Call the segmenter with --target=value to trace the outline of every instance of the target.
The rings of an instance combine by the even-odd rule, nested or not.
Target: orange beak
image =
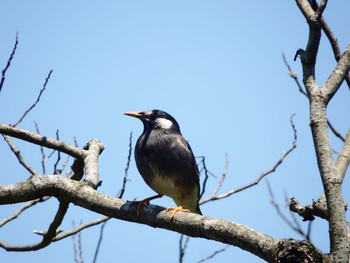
[[[123,114],[129,116],[139,118],[143,116],[140,112],[126,112]]]

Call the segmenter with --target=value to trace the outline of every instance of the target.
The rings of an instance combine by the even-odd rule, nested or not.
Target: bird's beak
[[[139,118],[143,116],[140,112],[126,112],[123,114],[129,116]]]

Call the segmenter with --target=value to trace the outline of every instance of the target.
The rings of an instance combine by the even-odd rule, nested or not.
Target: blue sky
[[[38,123],[42,134],[53,138],[58,128],[61,140],[72,143],[74,135],[81,147],[94,137],[100,139],[106,147],[100,159],[101,191],[114,196],[120,189],[127,157],[129,132],[134,131],[134,144],[142,129],[141,122],[124,116],[122,112],[157,108],[171,113],[179,122],[182,132],[197,156],[206,155],[208,169],[219,178],[224,169],[226,153],[230,163],[226,180],[221,193],[253,181],[260,173],[269,169],[292,143],[293,135],[289,122],[290,116],[295,113],[295,123],[298,130],[298,147],[268,179],[285,213],[290,214],[284,206],[284,196],[295,196],[304,205],[319,197],[322,192],[309,125],[307,100],[298,92],[282,61],[282,51],[301,80],[301,62],[293,62],[295,51],[306,46],[308,25],[293,1],[155,1],[3,1],[0,5],[2,12],[0,19],[0,68],[4,68],[13,46],[17,31],[19,35],[19,45],[0,97],[0,123],[14,123],[35,100],[50,69],[54,71],[39,104],[19,126],[24,129],[35,130],[34,121]],[[122,262],[137,262],[152,257],[155,262],[178,262],[179,234],[113,219],[107,226],[98,262],[114,262],[116,257]],[[263,180],[259,185],[224,200],[202,205],[201,210],[206,215],[236,222],[278,238],[301,238],[283,223],[270,204],[266,184]],[[0,238],[12,243],[26,244],[39,241],[31,230],[45,230],[51,221],[58,204],[52,200],[24,213],[19,219],[0,230]],[[22,262],[26,260],[41,262],[74,262],[72,239],[66,239],[37,252],[25,253],[8,253],[0,250],[1,262]],[[349,1],[341,0],[329,3],[324,15],[343,49],[348,41]],[[348,87],[343,86],[329,105],[329,118],[344,136],[349,128],[350,99]],[[12,183],[27,179],[26,171],[17,165],[14,155],[8,154],[8,146],[1,141],[3,175],[0,183]],[[196,262],[225,245],[216,242],[191,238],[184,262]],[[125,198],[129,200],[145,198],[153,194],[139,175],[133,159],[131,165]],[[317,81],[321,86],[335,64],[327,39],[323,36],[319,52],[317,71]],[[254,256],[235,247],[231,247],[211,262],[263,262]],[[91,262],[100,228],[96,227],[82,232],[83,251],[85,262]],[[73,222],[87,221],[100,216],[72,205],[61,229],[70,230]],[[326,223],[318,219],[313,224],[311,238],[320,249],[328,252],[328,232]],[[36,169],[40,170],[40,149],[16,141],[25,157]],[[13,213],[17,207],[3,206],[0,211],[1,219]],[[173,206],[172,200],[165,197],[153,203],[164,206]],[[215,187],[217,180],[210,177],[206,197]],[[335,150],[340,150],[341,145],[337,138],[331,137]],[[47,161],[47,169],[51,172],[55,159]],[[349,178],[345,178],[344,189],[350,189]],[[350,198],[350,191],[344,191],[346,201]],[[306,223],[299,222],[306,230]]]

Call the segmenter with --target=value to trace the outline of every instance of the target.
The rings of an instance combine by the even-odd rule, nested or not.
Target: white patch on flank
[[[172,197],[176,197],[179,190],[175,185],[173,180],[170,178],[166,176],[163,176],[156,174],[151,183],[153,190],[154,190],[158,193]]]
[[[157,118],[155,122],[157,127],[164,129],[168,129],[172,127],[173,123],[169,120],[164,118]]]

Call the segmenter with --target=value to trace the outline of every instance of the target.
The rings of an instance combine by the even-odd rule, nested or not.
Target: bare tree
[[[31,175],[28,179],[18,183],[0,186],[0,204],[14,204],[28,202],[14,214],[0,221],[0,228],[14,220],[25,210],[52,197],[58,200],[59,206],[47,230],[35,232],[43,237],[39,243],[26,245],[10,244],[3,240],[0,241],[0,247],[7,251],[32,251],[41,249],[55,242],[78,233],[84,229],[105,222],[111,218],[148,225],[173,231],[192,237],[198,237],[214,240],[246,250],[269,262],[349,262],[350,242],[350,229],[345,217],[346,203],[343,197],[342,185],[350,159],[350,129],[344,137],[331,125],[327,117],[327,106],[340,87],[344,80],[349,87],[350,44],[346,48],[343,53],[340,52],[336,39],[322,16],[327,4],[327,0],[322,0],[319,5],[315,0],[296,0],[297,5],[308,23],[309,29],[309,36],[306,47],[297,51],[295,56],[300,58],[303,69],[303,87],[299,82],[297,76],[290,71],[290,75],[296,82],[300,91],[308,98],[310,109],[310,121],[316,156],[324,193],[310,205],[302,206],[295,197],[290,200],[290,210],[306,220],[321,218],[329,222],[330,253],[326,254],[318,250],[305,236],[306,240],[286,239],[275,238],[240,224],[190,213],[177,213],[175,219],[162,207],[151,205],[142,207],[142,218],[136,214],[137,207],[132,201],[122,200],[127,176],[124,177],[123,187],[118,197],[109,196],[96,190],[100,187],[99,166],[99,157],[104,148],[103,144],[94,138],[82,148],[60,141],[58,131],[55,139],[40,135],[38,126],[36,133],[16,127],[37,104],[50,78],[52,70],[48,75],[36,101],[14,124],[0,124],[0,132],[20,163]],[[315,77],[315,66],[322,31],[326,34],[332,46],[337,64],[323,85],[317,85]],[[223,194],[218,195],[218,191],[225,180],[228,161],[225,170],[217,186],[209,197],[202,197],[201,204],[223,199],[257,184],[265,177],[276,170],[296,146],[297,135],[295,126],[291,117],[294,138],[291,148],[285,151],[273,166],[252,182]],[[94,221],[78,225],[67,231],[61,231],[59,227],[67,212],[71,203],[102,215],[102,217]],[[11,138],[17,139],[42,147],[43,173],[38,172],[28,164]],[[58,154],[52,174],[46,173],[45,164],[46,155],[43,149],[51,149]],[[64,153],[74,160],[71,169],[65,177],[61,175],[61,169],[57,168],[61,159],[60,153]],[[328,127],[344,143],[337,158],[334,157]],[[17,48],[18,40],[17,36],[13,51],[2,73],[0,92],[3,87],[7,72]],[[188,242],[180,240],[180,261],[181,263]],[[226,246],[201,260],[202,262],[226,250]],[[202,158],[204,172],[207,179],[210,174]],[[82,261],[82,255],[76,257],[76,262]]]

